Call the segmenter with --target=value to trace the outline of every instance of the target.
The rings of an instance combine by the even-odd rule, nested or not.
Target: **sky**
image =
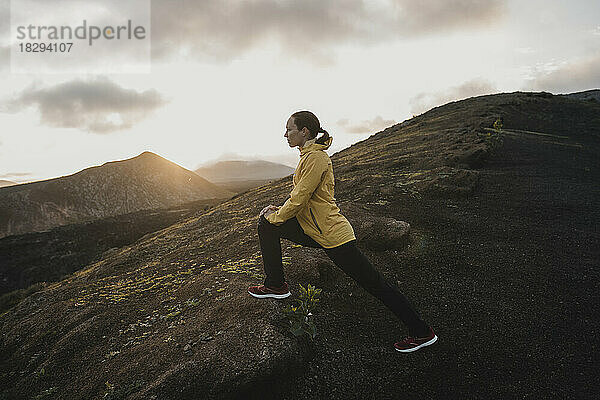
[[[0,0],[0,179],[23,183],[73,174],[87,167],[136,156],[149,150],[190,170],[217,160],[263,159],[296,167],[299,150],[289,147],[283,135],[288,117],[297,110],[311,110],[334,139],[330,154],[438,105],[474,96],[513,91],[545,91],[557,94],[600,88],[600,2],[588,0],[294,0],[217,0],[193,1],[171,0],[135,0],[125,9],[115,0]],[[146,36],[139,40],[99,40],[92,46],[75,44],[78,54],[18,54],[15,23],[30,23],[59,24],[58,14],[73,26],[84,17],[102,27],[126,17],[143,24]],[[26,72],[18,56],[31,61]]]

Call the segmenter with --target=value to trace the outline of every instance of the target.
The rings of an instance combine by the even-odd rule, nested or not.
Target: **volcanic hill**
[[[90,167],[71,175],[40,181],[0,188],[0,238],[5,236],[47,230],[55,226],[86,222],[101,218],[157,208],[163,208],[198,200],[231,197],[233,193],[210,183],[193,172],[182,167],[151,152],[146,151],[133,158],[105,163],[100,166]]]
[[[379,302],[333,265],[320,249],[302,248],[283,240],[285,272],[293,295],[283,300],[253,298],[246,292],[248,285],[262,282],[262,264],[256,229],[259,211],[267,204],[282,204],[292,187],[289,177],[241,194],[121,248],[63,280],[34,293],[0,317],[1,340],[0,397],[15,399],[46,398],[75,399],[121,398],[126,399],[329,398],[338,399],[593,398],[600,392],[595,370],[598,363],[598,265],[599,255],[600,104],[546,93],[516,92],[482,96],[449,103],[386,129],[332,156],[338,204],[356,230],[359,246],[386,278],[398,285],[440,337],[435,345],[408,355],[396,352],[392,344],[407,334],[404,326]],[[299,295],[298,284],[322,287],[320,306],[313,312],[318,334],[313,343],[297,339],[290,332],[282,309]],[[407,240],[390,240],[389,231],[399,220],[411,224]]]
[[[12,181],[6,180],[0,180],[0,187],[10,186],[15,185],[17,185],[17,183]]]
[[[198,168],[195,172],[209,181],[234,192],[239,192],[265,184],[292,174],[294,169],[282,164],[270,162],[262,160],[231,160],[229,161],[221,161]]]

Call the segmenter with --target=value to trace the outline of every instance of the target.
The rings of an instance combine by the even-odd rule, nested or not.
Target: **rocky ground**
[[[125,399],[270,398],[408,399],[453,398],[595,398],[599,390],[593,366],[598,364],[598,320],[591,314],[597,308],[599,192],[600,105],[546,94],[519,92],[473,98],[443,106],[383,131],[332,156],[336,178],[336,200],[357,231],[360,247],[387,279],[397,283],[439,335],[438,344],[409,355],[396,352],[393,346],[407,331],[385,307],[337,269],[320,250],[298,247],[284,240],[284,265],[293,296],[284,300],[256,299],[246,293],[247,286],[263,280],[256,230],[257,214],[266,204],[282,204],[290,189],[289,178],[243,193],[222,204],[146,236],[29,297],[1,317],[0,398]],[[289,334],[282,309],[298,295],[298,284],[322,287],[321,301],[314,314],[318,334],[311,346]],[[385,231],[386,217],[411,224],[407,240],[391,241]],[[501,133],[489,129],[500,115],[505,123]]]

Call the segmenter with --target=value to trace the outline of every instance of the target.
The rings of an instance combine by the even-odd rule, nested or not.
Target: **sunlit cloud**
[[[5,101],[3,107],[5,112],[13,113],[21,111],[31,106],[36,107],[40,114],[41,123],[53,127],[75,128],[95,133],[109,133],[129,128],[146,117],[153,111],[166,102],[156,90],[152,89],[141,92],[124,88],[105,78],[100,77],[96,79],[87,81],[81,80],[74,80],[43,88],[37,88],[35,84],[25,89],[13,98]]]
[[[425,92],[419,94],[410,99],[411,108],[411,112],[416,115],[420,114],[434,107],[442,105],[446,103],[471,97],[493,93],[497,91],[492,83],[484,79],[477,78],[466,82],[460,85],[452,87],[444,91],[440,92],[427,93]]]
[[[396,124],[396,120],[387,120],[383,119],[380,115],[378,115],[370,120],[364,120],[357,122],[352,122],[348,119],[342,119],[337,121],[337,125],[343,128],[345,132],[355,134],[371,133],[375,133],[384,129],[392,125]]]

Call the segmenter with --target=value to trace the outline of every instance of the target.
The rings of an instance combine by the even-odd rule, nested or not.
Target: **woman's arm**
[[[315,152],[308,154],[304,161],[304,165],[299,173],[299,180],[289,197],[280,209],[275,212],[265,214],[265,218],[271,223],[275,225],[279,225],[296,215],[306,204],[322,180],[323,174],[327,171],[328,163],[326,153]]]

